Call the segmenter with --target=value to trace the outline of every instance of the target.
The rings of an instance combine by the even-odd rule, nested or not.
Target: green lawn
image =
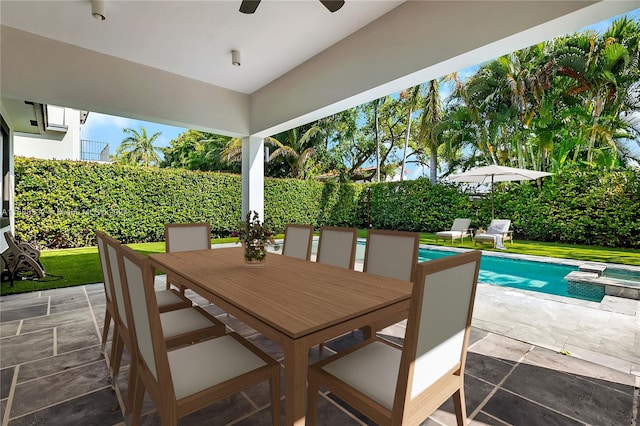
[[[85,248],[43,251],[41,255],[41,261],[48,276],[43,281],[17,280],[13,288],[7,283],[2,283],[0,295],[102,282],[102,275],[96,246]],[[508,243],[506,252],[512,253],[575,259],[596,262],[604,262],[640,266],[640,251],[632,249],[609,248],[529,241],[520,241],[516,239],[513,245]],[[165,242],[156,243],[130,244],[132,248],[144,254],[165,252]],[[423,233],[421,237],[421,243],[435,245],[435,234]],[[453,247],[474,248],[473,242],[467,239],[464,243],[456,242]],[[214,239],[213,244],[235,242],[236,238]],[[444,246],[451,246],[450,242],[444,242],[440,240],[437,245]],[[359,237],[366,237],[366,230],[359,230]],[[489,245],[484,245],[483,250],[492,250]],[[277,238],[284,237],[280,234]]]

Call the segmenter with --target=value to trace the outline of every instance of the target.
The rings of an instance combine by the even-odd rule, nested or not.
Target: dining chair
[[[417,263],[420,234],[415,232],[380,230],[368,230],[363,271],[369,273],[385,276],[405,281],[413,281]]]
[[[108,265],[109,281],[111,292],[115,299],[114,310],[114,318],[115,324],[110,357],[111,376],[115,385],[119,373],[124,347],[126,347],[132,359],[131,366],[135,366],[133,359],[135,353],[133,345],[130,327],[126,313],[126,301],[123,286],[121,269],[119,260],[121,245],[118,241],[103,233],[102,238],[106,247],[105,258]],[[189,305],[188,307],[162,312],[158,311],[167,347],[174,347],[225,334],[226,328],[223,323],[201,308]],[[129,412],[132,406],[133,395],[130,391],[125,408],[125,414]],[[135,371],[130,368],[129,384],[131,387]],[[163,290],[156,292],[152,285],[157,306],[157,295],[168,290]]]
[[[312,225],[288,224],[285,229],[285,234],[283,243],[282,254],[288,256],[306,260],[310,260],[314,228]]]
[[[105,293],[105,300],[106,304],[105,315],[101,340],[101,349],[104,354],[109,330],[113,321],[115,327],[115,321],[116,315],[114,305],[114,299],[111,290],[112,288],[110,280],[109,268],[105,251],[106,249],[104,240],[105,234],[101,231],[95,231],[102,274]]]
[[[473,251],[419,264],[416,281],[413,288],[405,338],[402,347],[375,337],[310,366],[308,378],[308,423],[314,426],[318,413],[318,393],[319,387],[329,391],[380,425],[420,424],[452,396],[458,425],[464,425],[467,419],[464,391],[464,371],[481,255],[479,251]]]
[[[355,262],[357,239],[357,228],[352,228],[325,226],[320,228],[319,233],[319,239],[316,260],[317,262],[336,266],[353,270]]]
[[[157,298],[160,312],[166,312],[184,308],[191,307],[193,302],[176,290],[170,289],[168,290],[161,290],[157,291]],[[98,242],[98,247],[100,255],[101,264],[105,286],[105,292],[109,291],[110,287],[108,286],[110,278],[109,270],[109,266],[106,260],[105,240],[108,240],[117,245],[120,243],[112,237],[101,231],[96,231],[96,238]],[[113,294],[107,294],[107,301],[111,300],[113,306]]]
[[[419,240],[420,236],[418,232],[413,232],[369,229],[367,235],[367,241],[365,249],[363,272],[375,274],[406,281],[413,281],[418,261]],[[372,324],[369,328],[362,329],[366,337],[376,331],[407,318],[396,317],[378,324]]]
[[[199,223],[171,223],[165,224],[165,248],[166,252],[178,252],[194,250],[211,249],[211,235],[210,224],[205,222]],[[167,289],[171,288],[171,283],[167,279]],[[184,287],[178,286],[182,294],[184,294]]]
[[[160,416],[162,425],[176,425],[178,419],[259,383],[269,380],[272,422],[275,426],[280,422],[280,364],[262,351],[235,333],[228,334],[172,350],[168,350],[153,288],[153,271],[147,258],[127,247],[122,246],[120,260],[125,293],[127,314],[137,355],[137,378],[133,388],[134,402],[131,418],[131,425],[138,425],[146,389]]]
[[[101,349],[104,353],[109,331],[112,321],[114,324],[114,331],[116,326],[116,317],[114,296],[112,292],[111,276],[107,259],[105,242],[105,238],[111,238],[101,231],[96,230],[96,238],[98,249],[105,293],[105,315],[101,340]],[[177,292],[173,291],[159,291],[158,296],[159,310],[163,312],[189,307],[192,305],[191,301]]]

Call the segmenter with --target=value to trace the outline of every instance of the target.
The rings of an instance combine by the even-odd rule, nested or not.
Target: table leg
[[[293,340],[284,345],[285,385],[285,425],[305,425],[307,381],[308,355],[309,347],[300,340]]]

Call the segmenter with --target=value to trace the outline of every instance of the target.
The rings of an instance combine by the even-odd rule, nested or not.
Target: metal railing
[[[86,140],[81,140],[81,149],[80,156],[81,160],[90,161],[110,162],[109,147],[109,143],[105,142],[94,141]]]

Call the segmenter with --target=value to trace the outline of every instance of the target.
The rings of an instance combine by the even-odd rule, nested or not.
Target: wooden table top
[[[296,339],[333,325],[410,298],[412,283],[384,277],[269,253],[266,262],[260,266],[247,265],[244,261],[242,247],[220,249],[156,254],[149,255],[153,266],[169,274],[175,274],[191,282],[197,292],[212,294],[252,315],[290,337]]]

